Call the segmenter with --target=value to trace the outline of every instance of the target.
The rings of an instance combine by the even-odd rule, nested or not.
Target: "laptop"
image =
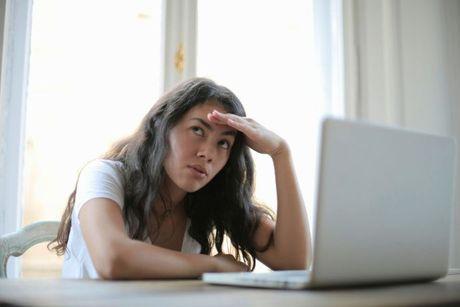
[[[202,281],[213,284],[292,289],[350,286],[372,284],[435,280],[446,275],[448,267],[450,231],[453,203],[453,192],[455,160],[455,143],[453,138],[426,134],[398,128],[377,125],[366,122],[331,118],[324,118],[321,124],[320,148],[315,215],[312,222],[313,257],[311,270],[279,271],[259,273],[248,272],[236,273],[206,273],[202,275]]]

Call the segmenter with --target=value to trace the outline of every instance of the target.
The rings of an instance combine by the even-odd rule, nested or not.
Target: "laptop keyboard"
[[[281,282],[289,281],[290,282],[304,282],[309,280],[311,271],[303,270],[288,270],[284,271],[277,271],[258,273],[243,273],[238,277],[242,280],[270,281]]]

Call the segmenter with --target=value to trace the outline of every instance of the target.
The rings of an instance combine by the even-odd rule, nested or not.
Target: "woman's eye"
[[[224,140],[222,141],[220,141],[219,144],[222,148],[227,149],[231,148],[230,147],[230,143],[228,141]]]
[[[193,132],[201,136],[203,135],[203,129],[199,127],[194,126],[194,127],[191,128]]]

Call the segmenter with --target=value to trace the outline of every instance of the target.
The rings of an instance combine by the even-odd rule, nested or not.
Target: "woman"
[[[239,100],[232,92],[208,79],[194,78],[180,84],[162,97],[145,116],[138,129],[131,136],[118,142],[101,158],[90,162],[82,170],[63,216],[54,247],[59,256],[65,253],[62,277],[73,278],[134,279],[149,278],[195,278],[206,272],[224,272],[254,270],[256,258],[272,269],[305,269],[311,257],[310,239],[308,221],[296,179],[289,148],[285,141],[253,120],[245,117],[245,112]],[[271,156],[275,169],[278,204],[276,221],[270,210],[253,202],[253,179],[254,167],[249,148]],[[229,237],[234,252],[223,251],[224,235]],[[217,255],[211,256],[212,248],[217,250]]]

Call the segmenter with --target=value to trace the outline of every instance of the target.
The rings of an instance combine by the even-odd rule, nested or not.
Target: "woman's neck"
[[[164,196],[157,200],[154,207],[157,214],[161,215],[167,212],[172,213],[176,212],[179,209],[183,210],[183,202],[187,193],[183,190],[178,187],[174,182],[173,183],[167,175],[160,193]]]

